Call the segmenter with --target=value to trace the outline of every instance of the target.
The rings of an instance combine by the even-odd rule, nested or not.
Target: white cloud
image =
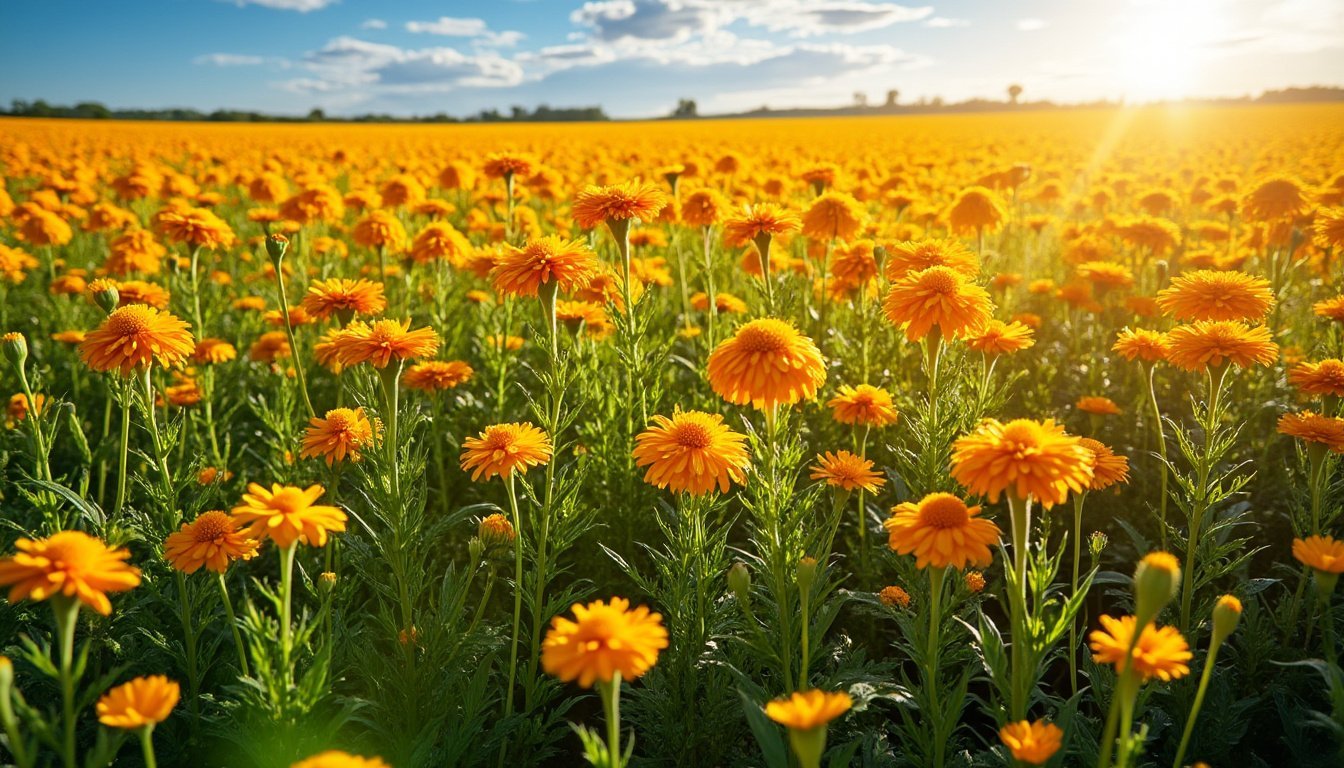
[[[383,30],[387,28],[387,22],[381,19],[372,18],[364,21],[360,26],[361,29],[368,30]]]
[[[284,90],[302,94],[344,94],[346,102],[357,102],[379,94],[396,94],[446,92],[461,88],[508,87],[524,82],[524,70],[518,62],[491,52],[468,54],[446,47],[408,49],[343,36],[331,40],[321,49],[307,53],[300,64],[311,76],[298,77],[275,84]]]
[[[1015,26],[1018,30],[1026,32],[1037,31],[1045,28],[1049,24],[1045,20],[1037,18],[1025,18],[1017,21]]]
[[[261,56],[226,53],[213,53],[197,56],[192,62],[197,65],[208,65],[220,67],[258,66],[267,62],[266,58]]]
[[[512,30],[496,32],[489,29],[484,19],[448,17],[444,16],[434,21],[410,21],[405,24],[406,31],[417,34],[429,34],[441,36],[471,38],[474,44],[490,46],[509,47],[516,45],[526,36],[522,33]]]
[[[794,36],[802,37],[834,33],[854,33],[883,28],[897,23],[921,20],[929,17],[935,12],[931,6],[907,7],[891,3],[837,2],[777,3],[752,4],[754,9],[744,17],[751,25],[764,27],[771,31],[785,31]]]
[[[966,27],[970,26],[970,21],[965,19],[945,17],[932,17],[925,21],[923,26],[931,28],[945,28]]]
[[[251,5],[279,10],[296,11],[302,13],[319,10],[335,4],[340,0],[233,0],[234,3],[240,7]]]
[[[577,25],[588,28],[593,36],[602,41],[638,40],[672,44],[684,42],[694,37],[712,34],[736,23],[801,37],[829,34],[849,34],[882,28],[898,23],[925,19],[934,13],[932,6],[909,7],[891,3],[860,2],[853,0],[590,0],[571,13],[570,20]]]

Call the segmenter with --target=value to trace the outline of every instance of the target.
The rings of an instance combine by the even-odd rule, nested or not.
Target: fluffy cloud
[[[591,31],[593,38],[608,42],[628,40],[680,43],[698,36],[708,36],[736,23],[801,37],[829,34],[849,34],[883,28],[893,24],[927,18],[933,14],[933,7],[910,7],[889,3],[878,3],[843,0],[598,0],[587,2],[570,14],[572,22]]]
[[[257,66],[266,63],[266,58],[261,56],[225,53],[213,53],[197,56],[192,63],[199,65],[208,65],[220,67]]]
[[[523,82],[523,68],[516,62],[493,53],[466,54],[448,47],[408,49],[343,36],[333,39],[320,49],[306,54],[299,65],[312,75],[288,80],[278,84],[283,89],[298,93],[345,93],[363,98],[385,93],[447,92],[461,88],[508,87]]]
[[[364,21],[360,26],[361,29],[370,30],[383,30],[387,28],[387,22],[381,19],[372,18]]]
[[[445,16],[433,21],[411,21],[406,23],[405,27],[408,32],[419,34],[429,34],[450,37],[472,38],[473,43],[491,46],[513,46],[526,37],[521,32],[510,30],[496,32],[489,30],[487,23],[481,18],[458,18]]]
[[[798,37],[840,33],[849,34],[883,28],[897,23],[915,21],[930,17],[935,10],[931,7],[908,7],[890,3],[844,2],[811,2],[807,3],[766,3],[758,6],[745,17],[750,24],[767,28],[771,31],[783,31]]]
[[[234,3],[240,7],[251,5],[279,10],[296,11],[302,13],[319,10],[335,4],[339,0],[234,0]]]

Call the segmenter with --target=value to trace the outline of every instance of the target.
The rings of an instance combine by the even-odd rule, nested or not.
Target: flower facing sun
[[[1062,426],[1050,419],[1040,422],[1021,418],[1003,424],[995,419],[986,419],[971,434],[958,438],[953,447],[952,476],[972,493],[986,496],[994,503],[1006,491],[1018,499],[1033,499],[1047,508],[1064,501],[1070,492],[1081,492],[1092,481],[1091,454],[1076,437],[1066,434]]]
[[[433,356],[439,347],[439,337],[433,329],[428,327],[410,331],[410,320],[382,319],[369,324],[359,321],[354,322],[333,336],[331,343],[334,359],[344,367],[348,367],[366,362],[379,369],[385,368],[393,360],[402,361]]]
[[[194,353],[195,346],[188,324],[169,313],[144,305],[137,304],[122,307],[112,312],[97,329],[89,332],[79,347],[79,354],[82,361],[95,371],[117,371],[124,376],[148,367],[156,360],[164,367],[176,366]]]
[[[169,535],[164,542],[164,555],[174,568],[185,573],[194,573],[202,567],[217,573],[224,573],[232,561],[250,559],[256,555],[259,543],[246,532],[237,530],[237,520],[223,511],[208,511],[201,514],[192,523],[182,523],[180,530]]]
[[[593,253],[581,240],[567,241],[554,235],[531,241],[522,249],[507,245],[490,274],[495,288],[501,295],[528,297],[537,296],[541,287],[554,282],[560,291],[567,293],[587,287],[602,267]]]
[[[1114,665],[1117,673],[1124,672],[1128,665],[1127,657],[1132,659],[1135,670],[1144,682],[1155,677],[1166,682],[1189,674],[1188,662],[1193,658],[1185,638],[1173,627],[1157,627],[1151,623],[1144,627],[1131,653],[1127,653],[1135,632],[1136,616],[1118,618],[1104,615],[1099,618],[1103,629],[1094,630],[1089,637],[1094,661]]]
[[[348,458],[354,461],[359,460],[361,451],[375,443],[375,428],[362,409],[337,408],[326,412],[325,417],[312,417],[303,439],[301,456],[305,458],[320,457],[324,458],[328,466]]]
[[[811,467],[811,479],[825,481],[827,485],[849,491],[860,489],[873,494],[885,484],[885,478],[872,470],[874,462],[845,450],[841,450],[833,453],[828,451],[817,457],[817,464]]]
[[[1180,321],[1198,321],[1202,320],[1225,321],[1239,320],[1256,321],[1264,317],[1275,301],[1268,280],[1236,271],[1200,270],[1173,278],[1170,286],[1157,294],[1158,304],[1165,313]]]
[[[747,405],[763,410],[814,398],[826,375],[826,367],[819,350],[810,338],[801,334],[789,322],[764,317],[741,326],[733,337],[721,342],[709,357],[707,368],[708,379],[714,392],[732,404]]]
[[[958,338],[976,334],[989,320],[993,305],[988,292],[976,285],[968,282],[963,274],[949,267],[937,266],[920,271],[908,273],[892,285],[884,302],[885,314],[893,324],[903,327],[908,340],[913,341],[923,338],[937,325],[944,338]]]
[[[543,465],[551,460],[552,446],[546,433],[532,424],[524,422],[490,425],[476,437],[468,437],[463,442],[463,450],[460,461],[463,471],[471,471],[471,480],[488,480],[497,475],[508,480],[517,469],[525,471],[534,466]]]
[[[962,571],[969,565],[985,567],[990,564],[992,556],[990,548],[999,541],[1001,531],[993,522],[979,517],[980,506],[969,507],[957,496],[946,493],[933,493],[926,496],[917,503],[905,502],[893,508],[893,516],[883,523],[889,535],[889,548],[903,555],[915,554],[917,568],[924,568],[931,565],[937,568],[952,566]]]
[[[306,489],[274,483],[269,490],[256,483],[251,483],[240,504],[232,509],[232,514],[238,522],[249,526],[248,535],[258,539],[271,538],[280,548],[285,549],[297,542],[318,547],[325,547],[329,532],[345,531],[347,515],[337,507],[314,504],[326,491],[321,485],[312,485]]]
[[[676,411],[672,417],[653,416],[654,424],[636,436],[636,446],[633,454],[638,467],[647,467],[645,482],[655,486],[698,496],[713,492],[727,493],[732,482],[744,483],[749,460],[745,446],[746,436],[734,431],[724,424],[722,416],[698,411]]]
[[[97,701],[96,708],[99,722],[105,726],[125,730],[133,730],[158,724],[166,720],[180,699],[179,684],[162,675],[153,675],[133,679],[108,691]]]
[[[364,316],[381,314],[386,307],[383,285],[363,279],[354,280],[341,278],[314,281],[310,286],[300,305],[313,317],[323,321],[335,314],[347,322],[352,316]]]
[[[588,186],[573,199],[572,210],[576,222],[584,229],[591,229],[608,222],[619,222],[635,219],[646,223],[652,221],[668,202],[666,194],[656,185],[635,180],[622,185],[600,186]]]
[[[668,646],[668,634],[662,623],[662,616],[641,605],[631,610],[629,600],[614,596],[609,603],[599,600],[584,605],[575,603],[571,609],[574,619],[556,615],[541,646],[541,662],[545,672],[565,682],[576,681],[582,687],[588,688],[598,682],[609,683],[619,674],[621,680],[634,680],[655,666],[660,651]]]

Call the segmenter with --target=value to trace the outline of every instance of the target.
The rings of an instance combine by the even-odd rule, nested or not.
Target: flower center
[[[942,294],[950,294],[956,292],[959,282],[954,272],[944,267],[930,267],[921,277],[919,283],[921,288],[931,292]]]
[[[681,423],[675,427],[673,437],[676,443],[683,448],[698,449],[704,449],[709,447],[711,443],[711,433],[704,425],[697,423]]]
[[[114,334],[121,337],[137,335],[151,329],[151,317],[146,307],[128,306],[115,311],[107,320],[107,329]]]
[[[965,504],[959,499],[949,494],[938,494],[931,498],[926,500],[920,504],[919,511],[921,522],[928,526],[944,529],[960,527],[965,525],[969,519],[969,512]]]
[[[285,488],[271,498],[269,505],[273,510],[285,514],[294,514],[301,511],[307,507],[307,499],[301,490],[296,488]]]
[[[789,346],[789,339],[787,333],[788,327],[784,324],[777,321],[757,321],[743,327],[738,333],[737,340],[743,351],[750,353],[770,353],[775,354],[785,351]]]
[[[211,542],[218,539],[231,530],[231,518],[222,511],[210,511],[201,515],[194,524],[194,538],[199,542]]]

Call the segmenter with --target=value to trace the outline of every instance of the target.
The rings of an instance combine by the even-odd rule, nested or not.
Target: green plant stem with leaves
[[[1011,685],[1010,716],[1013,721],[1024,720],[1027,711],[1031,685],[1031,672],[1026,669],[1028,658],[1027,638],[1028,628],[1028,600],[1027,567],[1029,556],[1029,538],[1031,526],[1031,501],[1010,494],[1008,498],[1010,513],[1011,536],[1013,549],[1013,582],[1009,584],[1009,605],[1013,635],[1010,662]]]
[[[1195,497],[1192,501],[1188,525],[1188,535],[1186,545],[1186,564],[1181,595],[1180,629],[1184,632],[1189,632],[1194,588],[1197,581],[1196,575],[1199,565],[1200,535],[1204,517],[1209,507],[1209,477],[1212,471],[1214,445],[1219,426],[1221,411],[1220,397],[1229,365],[1225,363],[1216,369],[1211,367],[1207,373],[1208,392],[1203,422],[1204,440],[1203,452],[1195,468],[1196,478]]]
[[[1143,363],[1146,371],[1148,401],[1152,411],[1153,421],[1159,459],[1160,485],[1160,493],[1158,505],[1159,513],[1158,517],[1161,546],[1164,550],[1167,545],[1167,510],[1168,506],[1170,469],[1168,461],[1166,438],[1163,417],[1156,395],[1155,383],[1156,363]]]
[[[942,597],[946,572],[945,567],[929,566],[930,588],[928,643],[926,653],[926,691],[930,704],[930,715],[935,729],[934,740],[934,768],[942,768],[945,762],[946,739],[942,737],[943,726],[942,721],[943,713],[938,704],[939,682],[939,638],[941,625]]]
[[[77,678],[74,656],[74,639],[80,605],[78,600],[63,595],[51,598],[59,646],[59,660],[58,675],[62,697],[62,758],[66,768],[77,768],[77,759],[75,735],[76,727],[76,690]]]
[[[518,661],[518,648],[521,623],[523,591],[523,532],[513,475],[509,474],[504,481],[513,525],[515,530],[514,545],[514,599],[512,625],[510,640],[510,656],[508,680],[504,713],[505,718],[513,715]],[[507,743],[501,745],[497,764],[502,768],[507,755]]]
[[[187,667],[188,706],[191,718],[191,730],[194,738],[198,732],[200,720],[199,697],[199,676],[197,652],[197,636],[194,612],[186,578],[182,571],[174,569],[174,573],[179,596],[180,621],[183,633],[185,658]]]
[[[245,646],[240,631],[227,586],[224,573],[216,573],[216,579],[220,594],[221,600],[238,656],[239,667],[241,675],[245,677],[249,675],[249,668]]]

